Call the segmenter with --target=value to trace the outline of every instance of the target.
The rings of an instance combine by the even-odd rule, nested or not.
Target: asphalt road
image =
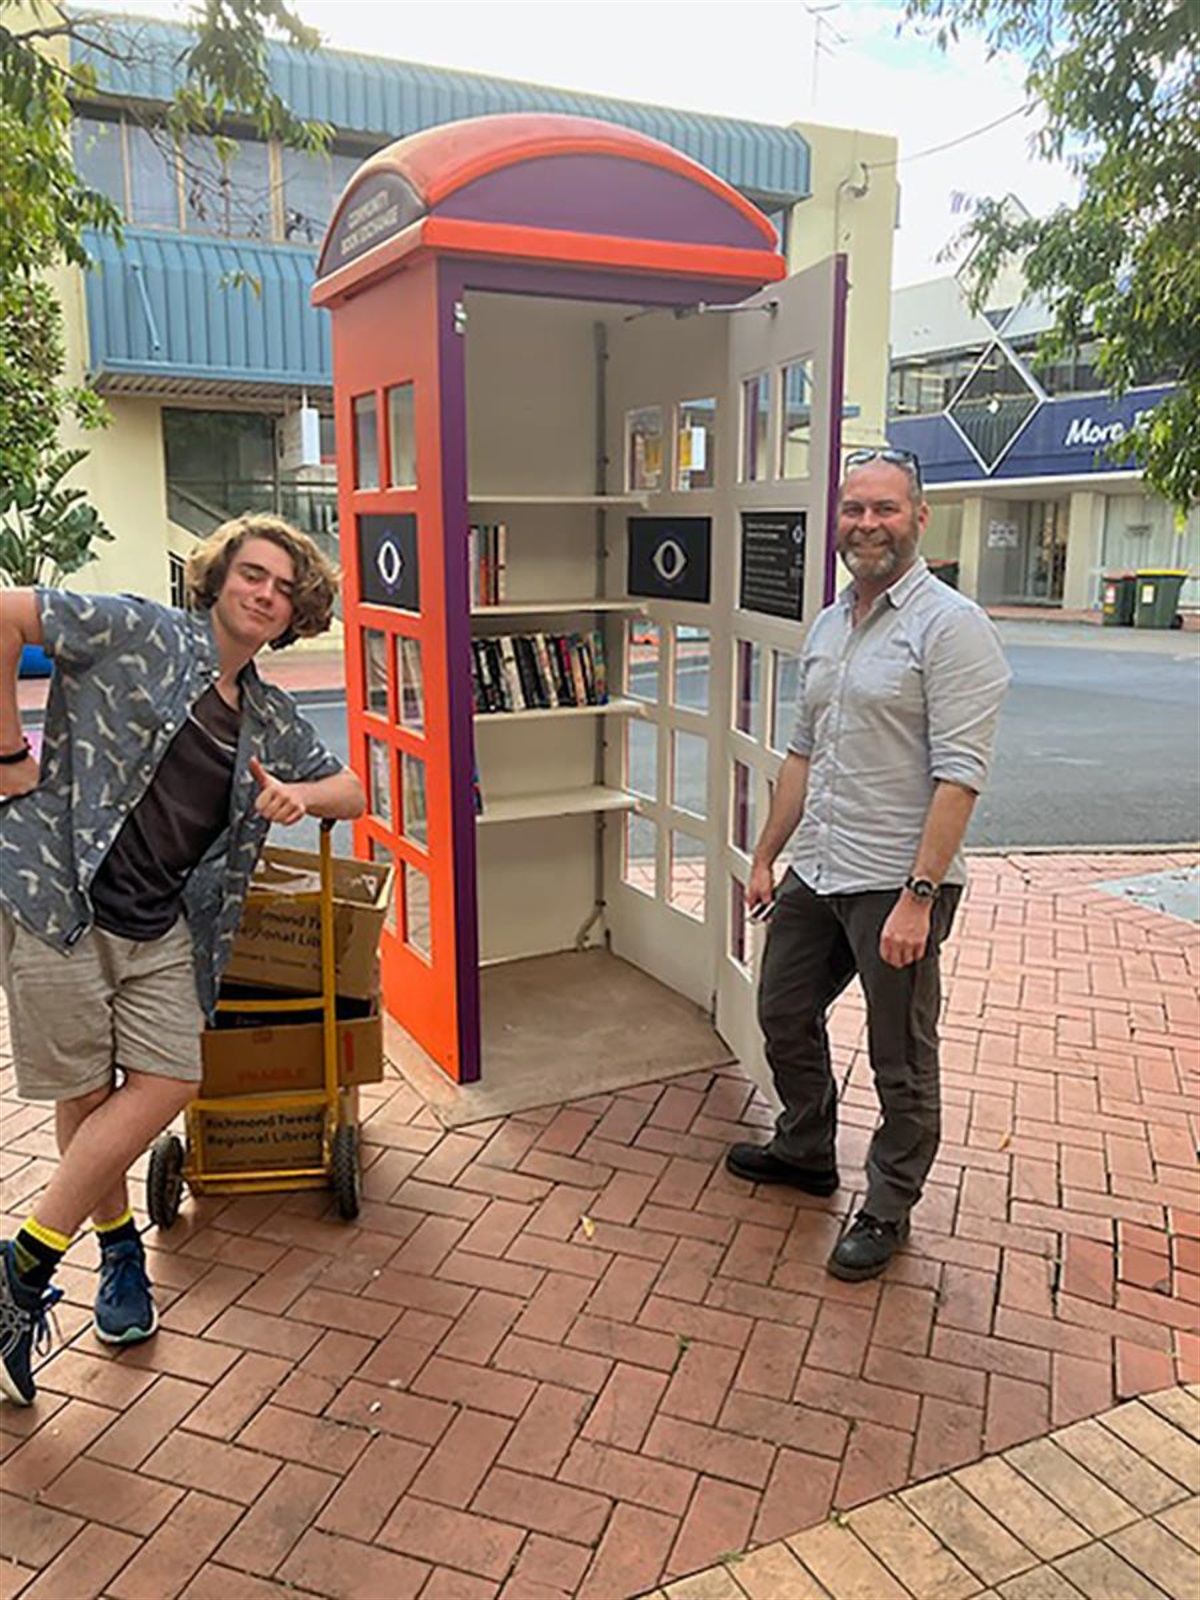
[[[992,780],[977,808],[967,842],[978,847],[1175,844],[1200,840],[1200,634],[1111,632],[1084,625],[1015,622],[999,625],[1014,677],[1002,716]],[[326,740],[341,753],[346,749],[341,702],[322,700],[305,708]],[[684,774],[684,793],[700,788],[698,772]]]

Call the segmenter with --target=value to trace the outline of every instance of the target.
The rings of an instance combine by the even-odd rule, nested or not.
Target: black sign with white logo
[[[364,515],[357,518],[361,597],[363,602],[420,612],[420,591],[416,516],[410,513],[392,515]]]
[[[631,517],[628,521],[628,593],[635,596],[678,601],[708,603],[710,598],[711,519],[706,517]]]
[[[792,620],[802,618],[806,522],[806,512],[742,512],[742,527],[740,590],[740,609]]]
[[[397,234],[423,214],[426,208],[410,185],[396,173],[385,171],[366,175],[340,211],[322,246],[317,275],[321,277],[346,265]]]

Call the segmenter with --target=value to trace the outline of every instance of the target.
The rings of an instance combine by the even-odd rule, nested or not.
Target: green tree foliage
[[[118,67],[131,65],[140,49],[137,30],[123,17],[62,10],[44,0],[0,0],[0,353],[0,580],[29,581],[25,552],[38,551],[36,574],[66,575],[91,559],[91,541],[108,536],[95,512],[61,480],[86,454],[59,450],[59,427],[70,416],[85,427],[104,425],[105,408],[94,390],[66,383],[61,311],[54,272],[63,265],[89,267],[85,229],[121,238],[121,216],[110,201],[80,181],[70,151],[72,101],[96,92],[96,72],[71,54],[79,46]],[[267,44],[274,38],[311,50],[319,39],[282,0],[201,0],[179,63],[180,87],[165,116],[167,142],[191,132],[212,134],[225,158],[234,147],[227,130],[239,124],[298,148],[320,151],[328,144],[328,128],[296,119],[270,85]]]
[[[992,52],[1015,51],[1028,63],[1026,88],[1030,104],[1045,113],[1038,154],[1065,161],[1079,178],[1079,202],[1041,219],[1016,219],[1000,198],[983,203],[969,226],[974,294],[980,303],[1006,261],[1019,257],[1029,288],[1047,299],[1056,319],[1043,351],[1048,356],[1072,352],[1085,337],[1098,341],[1098,373],[1116,395],[1165,372],[1175,376],[1179,387],[1123,440],[1122,455],[1131,448],[1151,485],[1182,510],[1200,500],[1200,0],[907,0],[907,18],[945,46],[963,31],[982,31]]]

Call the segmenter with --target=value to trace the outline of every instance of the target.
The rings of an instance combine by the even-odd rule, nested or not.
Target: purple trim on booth
[[[455,277],[439,264],[437,293],[439,414],[442,446],[442,496],[445,626],[449,713],[453,880],[457,937],[455,951],[460,1083],[477,1082],[482,1072],[476,846],[470,596],[468,567],[467,428],[464,337],[455,332],[454,303],[461,296]]]
[[[845,369],[845,340],[848,296],[848,256],[840,252],[834,260],[834,300],[829,384],[830,402],[830,437],[828,463],[826,550],[824,582],[824,602],[827,606],[834,600],[836,592],[836,534],[837,508],[841,475],[842,427]]]
[[[470,610],[467,562],[468,508],[465,340],[455,329],[454,307],[470,290],[564,299],[661,306],[734,303],[754,293],[754,287],[700,279],[676,280],[614,272],[447,258],[438,262],[438,359],[442,445],[442,488],[451,780],[452,851],[457,924],[456,969],[460,1082],[475,1082],[482,1076],[482,1039],[478,953],[476,826],[473,797],[474,737],[470,658]]]
[[[680,174],[612,156],[562,155],[531,160],[482,176],[451,194],[435,208],[435,214],[503,225],[523,225],[632,239],[646,239],[758,250],[771,248],[761,231],[726,199]]]

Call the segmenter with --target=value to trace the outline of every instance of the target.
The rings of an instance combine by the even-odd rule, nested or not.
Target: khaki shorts
[[[205,1023],[195,986],[192,937],[184,918],[158,940],[137,942],[92,927],[65,956],[18,925],[6,912],[0,912],[0,978],[7,996],[18,1092],[26,1100],[59,1101],[77,1098],[113,1083],[114,1067],[191,1082],[201,1077],[200,1036]]]

